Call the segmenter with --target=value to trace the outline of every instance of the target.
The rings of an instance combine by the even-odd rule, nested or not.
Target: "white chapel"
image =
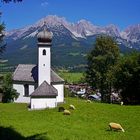
[[[51,68],[51,53],[52,39],[53,35],[51,31],[50,33],[45,27],[44,30],[38,33],[37,37],[38,39],[38,63],[37,65],[29,64],[19,64],[16,69],[13,75],[13,88],[17,90],[18,93],[20,93],[19,97],[15,100],[15,102],[20,103],[29,103],[31,107],[31,109],[35,109],[52,108],[56,107],[58,103],[63,102],[64,102],[64,80],[57,75]]]

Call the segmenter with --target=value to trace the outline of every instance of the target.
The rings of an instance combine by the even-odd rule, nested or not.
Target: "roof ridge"
[[[57,90],[54,86],[49,84],[45,81],[41,83],[41,85],[36,88],[35,91],[32,92],[30,96],[55,96],[55,98],[58,94],[58,91]]]
[[[13,74],[13,80],[15,81],[30,82],[38,82],[38,65],[32,64],[19,64],[15,70]],[[56,72],[51,69],[51,83],[54,84],[59,84],[64,82],[64,81]]]
[[[18,64],[22,66],[23,65],[28,65],[37,66],[37,64]]]
[[[53,71],[51,67],[51,70],[57,77],[63,81],[65,80],[59,76],[54,70]]]
[[[14,72],[12,76],[12,80],[13,78],[13,77],[16,73],[18,71],[20,63],[19,65],[18,63],[18,65]]]

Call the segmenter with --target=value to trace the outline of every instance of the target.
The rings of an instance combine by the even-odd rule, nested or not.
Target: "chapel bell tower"
[[[51,82],[51,54],[50,49],[52,45],[52,36],[53,36],[52,32],[49,32],[45,27],[44,30],[38,33],[37,37],[38,39],[38,86],[40,86],[45,80],[49,85]]]

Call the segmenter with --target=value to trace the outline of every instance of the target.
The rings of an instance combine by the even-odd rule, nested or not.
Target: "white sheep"
[[[74,105],[71,104],[69,107],[70,109],[75,110],[76,109]]]
[[[90,103],[91,103],[91,100],[88,100],[85,102]]]
[[[68,110],[64,110],[64,113],[62,114],[66,115],[70,115],[72,113]]]
[[[110,124],[109,122],[109,126],[111,130],[122,130],[120,131],[125,132],[121,125],[120,124],[111,122]]]
[[[120,103],[122,107],[123,103],[124,104],[122,100]]]

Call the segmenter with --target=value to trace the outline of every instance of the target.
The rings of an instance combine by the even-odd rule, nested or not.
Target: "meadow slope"
[[[87,103],[83,100],[74,98],[66,98],[66,104],[60,105],[66,107],[64,108],[69,108],[70,103],[71,104],[75,105],[76,109],[77,110],[73,110],[71,116],[63,116],[62,112],[58,112],[58,108],[34,111],[28,111],[27,104],[17,104],[13,103],[5,104],[0,103],[0,139],[6,140],[9,134],[10,139],[15,139],[13,140],[20,139],[27,140],[36,139],[40,137],[40,140],[98,140],[140,140],[140,106],[124,106],[109,104],[97,103],[91,102],[93,103]],[[117,122],[121,124],[124,128],[126,132],[120,132],[110,131],[108,125],[109,122]]]

